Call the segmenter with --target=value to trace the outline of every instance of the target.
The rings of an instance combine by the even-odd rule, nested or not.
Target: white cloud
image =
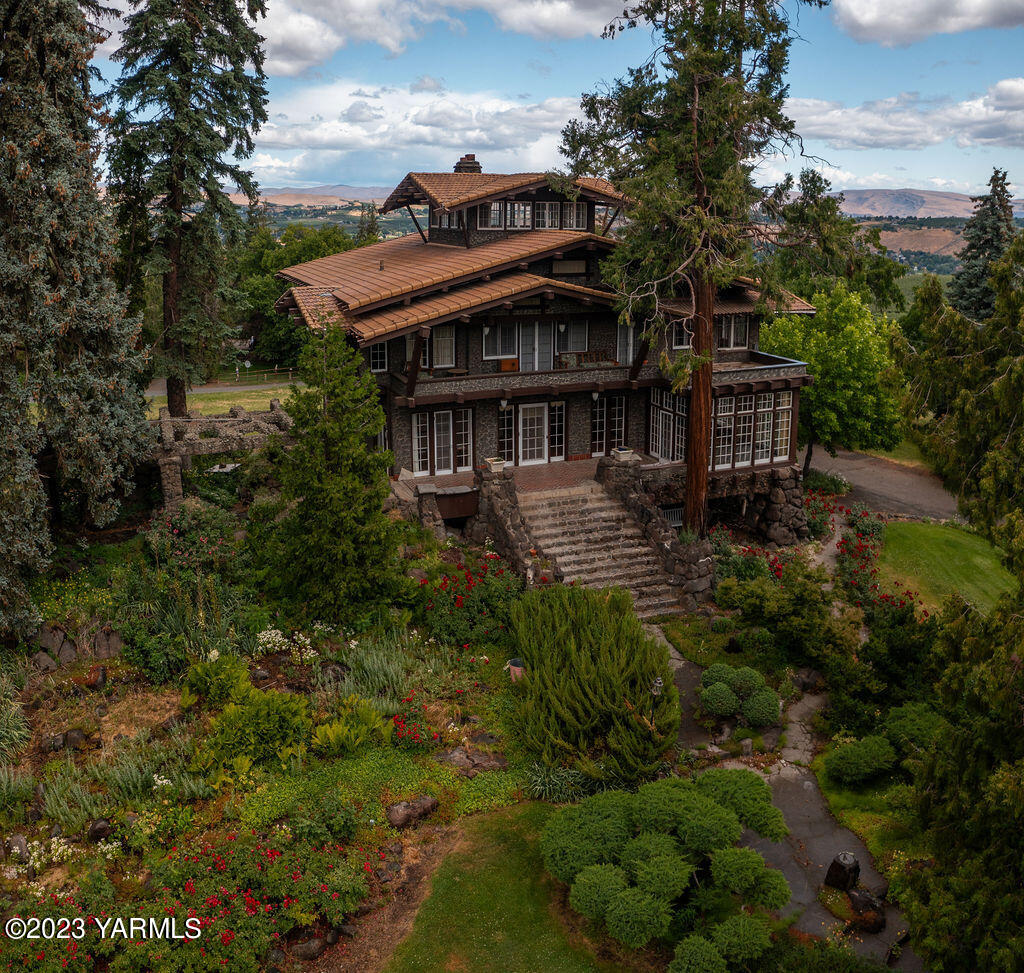
[[[877,42],[885,46],[902,46],[939,33],[956,33],[983,28],[1010,28],[1024,25],[1024,4],[1017,0],[886,0],[833,0],[834,18],[843,31],[858,40]]]
[[[429,75],[420,75],[409,87],[410,93],[429,92],[440,92],[445,90],[445,86],[442,80]]]
[[[922,149],[951,140],[960,147],[991,145],[1005,147],[1024,148],[1024,78],[1005,79],[990,87],[985,94],[959,102],[922,100],[916,93],[903,93],[893,97],[850,107],[835,101],[795,98],[788,101],[788,109],[802,137],[821,141],[836,149]]]

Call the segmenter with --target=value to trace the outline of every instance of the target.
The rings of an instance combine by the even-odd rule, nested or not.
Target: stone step
[[[625,588],[633,594],[635,599],[642,593],[646,594],[653,590],[669,590],[669,586],[665,585],[665,576],[660,571],[656,573],[637,574],[627,578],[613,572],[601,574],[580,573],[565,573],[566,581],[573,581],[585,587],[598,588]]]
[[[557,549],[568,549],[577,550],[582,544],[589,548],[604,548],[613,549],[628,546],[650,547],[640,531],[611,527],[607,525],[582,525],[568,530],[562,530],[547,528],[542,531],[533,530],[532,534],[537,543],[551,554]]]
[[[634,572],[662,571],[662,562],[648,550],[637,550],[628,555],[621,557],[612,552],[600,551],[584,551],[577,553],[565,554],[556,558],[559,567],[565,575],[579,575],[599,573],[607,569],[616,571],[622,577]]]
[[[630,516],[620,505],[601,502],[590,503],[583,501],[567,501],[559,504],[548,504],[532,506],[520,503],[520,509],[524,516],[536,519],[548,518],[561,521],[582,516],[617,517]]]

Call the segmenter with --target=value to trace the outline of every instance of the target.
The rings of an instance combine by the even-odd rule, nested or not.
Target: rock
[[[64,735],[65,741],[65,747],[80,751],[89,748],[89,741],[87,736],[80,728],[73,728]]]
[[[271,679],[271,673],[267,670],[259,667],[252,670],[251,676],[254,682],[259,682]]]
[[[45,799],[46,788],[43,782],[36,783],[34,794],[34,800],[40,805],[42,805]]]
[[[50,672],[55,671],[58,667],[57,662],[46,652],[41,651],[34,654],[31,658],[32,664],[37,668],[45,672]]]
[[[95,634],[93,645],[93,652],[96,658],[106,660],[119,655],[123,647],[121,636],[116,632],[108,628],[103,628]]]
[[[77,651],[74,645],[69,642],[64,642],[58,653],[58,661],[61,666],[66,666],[74,663],[77,659]]]
[[[90,690],[98,691],[103,689],[107,683],[107,671],[105,666],[93,665],[84,680],[83,685]]]
[[[49,835],[50,838],[60,837],[63,834],[61,826],[58,823],[54,823],[50,830]]]
[[[427,572],[420,568],[411,568],[405,573],[409,578],[418,584],[427,581],[428,577]]]
[[[132,827],[139,821],[139,815],[133,812],[127,812],[124,816],[124,823],[126,827]]]
[[[65,734],[59,734],[50,737],[48,745],[50,750],[53,752],[58,752],[64,749],[65,745]]]
[[[848,891],[856,886],[860,873],[860,864],[851,852],[845,851],[837,854],[829,866],[825,879],[825,884],[841,891]]]
[[[855,921],[857,926],[866,932],[873,933],[881,932],[885,928],[886,922],[884,903],[872,893],[864,889],[854,888],[847,892],[850,903],[857,916]]]
[[[404,828],[431,813],[438,807],[438,800],[432,796],[423,796],[411,802],[405,801],[398,802],[389,806],[386,811],[386,816],[390,824],[396,828]]]
[[[183,722],[183,717],[180,713],[176,713],[169,716],[161,723],[161,727],[165,732],[169,732],[179,725]]]
[[[10,837],[7,843],[10,856],[20,863],[27,863],[29,859],[29,853],[26,839],[24,835],[16,834]]]
[[[340,935],[348,938],[352,938],[356,936],[358,930],[356,926],[352,924],[343,924],[337,927],[337,930]]]
[[[43,626],[37,635],[36,640],[42,650],[55,654],[59,652],[66,639],[65,633],[60,629],[54,626]]]
[[[367,901],[363,901],[356,907],[355,916],[358,918],[364,917],[370,914],[374,911],[374,906]]]
[[[108,838],[112,832],[112,826],[110,821],[104,818],[99,818],[92,822],[88,830],[87,835],[88,840],[94,843]]]
[[[106,716],[108,712],[107,707],[101,704],[96,707],[95,712],[96,716],[101,718]]]
[[[462,774],[467,777],[472,778],[481,772],[507,768],[507,762],[502,755],[488,752],[469,751],[464,747],[457,747],[452,750],[439,754],[436,758],[439,762],[446,763],[454,767]]]
[[[888,949],[885,958],[885,966],[893,966],[899,958],[902,953],[903,949],[910,941],[910,934],[909,929],[905,929],[898,934]]]
[[[325,951],[327,944],[323,938],[315,937],[295,944],[290,949],[292,957],[301,960],[312,960],[317,958]]]
[[[753,739],[748,738],[741,741],[741,748],[743,756],[751,756],[753,752]]]
[[[281,949],[275,948],[270,950],[265,954],[264,961],[266,965],[276,965],[283,964],[287,958],[285,953]]]

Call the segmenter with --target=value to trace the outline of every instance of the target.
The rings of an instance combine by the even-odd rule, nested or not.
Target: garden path
[[[701,667],[681,656],[664,634],[660,626],[650,623],[644,623],[644,630],[651,638],[667,647],[674,681],[680,696],[681,718],[677,740],[677,744],[681,751],[689,750],[701,745],[706,746],[712,743],[712,738],[706,729],[694,719],[693,712],[697,703],[702,671]]]

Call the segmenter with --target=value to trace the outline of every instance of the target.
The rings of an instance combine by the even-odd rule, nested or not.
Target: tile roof
[[[518,264],[540,256],[597,242],[611,248],[615,240],[585,232],[564,230],[528,230],[473,248],[423,242],[417,233],[324,257],[283,269],[278,275],[290,281],[330,290],[348,312],[355,312],[424,291],[492,271],[515,268]]]
[[[326,325],[341,325],[355,336],[360,345],[372,343],[380,338],[403,334],[424,325],[440,323],[477,309],[483,309],[513,298],[520,298],[547,291],[552,291],[589,302],[594,301],[609,304],[615,300],[614,295],[608,292],[526,273],[512,273],[490,281],[477,281],[447,293],[435,293],[419,299],[408,305],[394,305],[363,315],[346,314],[336,299],[321,288],[307,285],[292,286],[275,305],[278,311],[285,312],[294,307],[310,328],[318,329]]]
[[[520,191],[530,187],[544,187],[549,183],[546,173],[527,173],[505,174],[465,172],[431,173],[410,172],[392,192],[380,209],[382,213],[407,205],[427,202],[448,209],[466,205],[474,201]],[[608,180],[594,177],[580,177],[573,181],[581,188],[614,202],[624,199]]]

